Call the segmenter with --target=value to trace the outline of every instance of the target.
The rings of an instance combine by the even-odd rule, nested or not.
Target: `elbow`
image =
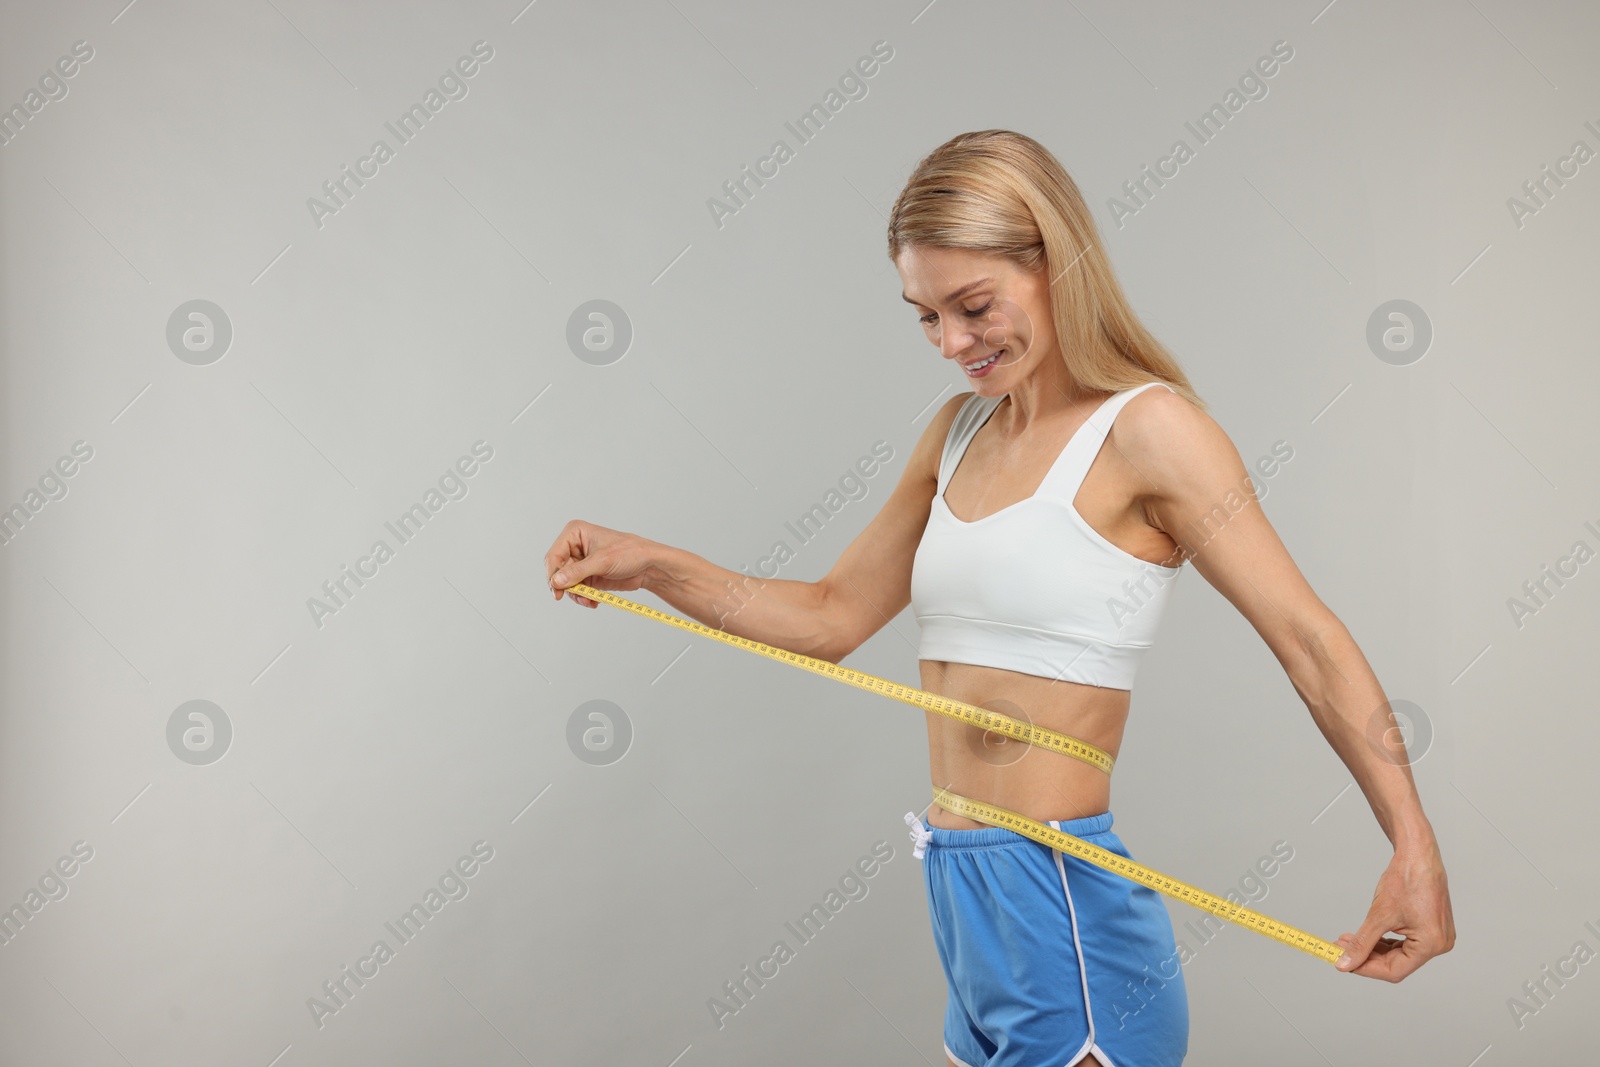
[[[1348,630],[1339,618],[1327,611],[1315,624],[1305,627],[1301,643],[1305,654],[1316,668],[1332,669],[1334,662],[1349,646],[1353,640]]]
[[[835,641],[824,646],[821,652],[816,658],[822,659],[833,664],[838,664],[857,649],[861,643],[853,641],[847,642]]]
[[[808,645],[808,655],[812,658],[836,664],[854,649],[847,648],[831,634],[825,631],[820,631]]]
[[[818,647],[810,656],[815,659],[837,665],[852,650],[841,650],[837,645]]]
[[[856,650],[862,642],[856,635],[840,605],[838,598],[834,596],[826,582],[818,582],[815,587],[813,614],[816,624],[813,630],[813,639],[809,644],[813,658],[836,664]]]

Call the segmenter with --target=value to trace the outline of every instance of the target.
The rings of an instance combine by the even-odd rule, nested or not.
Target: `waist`
[[[918,662],[920,687],[927,692],[1005,714],[1045,728],[1062,732],[1109,750],[1119,741],[1131,705],[1131,691],[1127,688],[1101,686],[967,661],[923,658]],[[977,729],[942,717],[930,717],[930,723],[938,721],[952,728]]]
[[[974,799],[992,803],[1043,822],[1076,819],[1109,809],[1111,777],[1101,767],[1001,734],[926,711],[931,784]],[[971,664],[922,660],[920,664],[922,689],[1085,741],[1116,757],[1129,712],[1130,694],[1127,690],[1094,687]],[[972,829],[982,825],[934,806],[928,824],[954,830]]]
[[[1059,822],[1062,829],[1077,836],[1098,831],[1088,827],[1089,822],[1103,819],[1109,829],[1111,819],[1109,780],[1102,775],[1102,782],[1098,787],[1084,782],[1077,788],[1015,781],[997,786],[992,783],[958,777],[938,779],[940,787],[974,800],[1012,811],[1040,823]],[[926,821],[928,826],[953,831],[969,832],[981,829],[997,829],[987,824],[947,810],[935,803],[927,810]],[[1081,830],[1071,829],[1072,824],[1080,824]]]
[[[933,832],[932,843],[939,847],[970,848],[1008,847],[1029,839],[1014,830],[969,819],[946,810],[935,802],[927,812],[926,825]],[[1027,817],[1081,838],[1110,832],[1114,821],[1113,813],[1107,808],[1095,813],[1068,818],[1053,816],[1046,818]]]

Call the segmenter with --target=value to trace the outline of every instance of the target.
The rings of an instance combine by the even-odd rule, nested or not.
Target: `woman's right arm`
[[[947,400],[922,433],[892,494],[864,530],[852,541],[825,577],[815,582],[753,576],[719,566],[687,550],[576,520],[569,522],[545,559],[552,588],[558,597],[564,588],[580,581],[603,590],[647,589],[693,620],[744,638],[836,663],[858,647],[909,604],[912,561],[929,516],[943,443],[964,393]],[[574,599],[593,608],[593,602],[571,593]]]

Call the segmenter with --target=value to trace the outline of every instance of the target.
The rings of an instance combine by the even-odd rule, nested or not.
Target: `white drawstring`
[[[914,857],[920,859],[924,857],[926,847],[933,837],[932,831],[924,825],[918,817],[911,812],[907,812],[904,819],[910,829],[910,837],[914,847],[913,852]]]

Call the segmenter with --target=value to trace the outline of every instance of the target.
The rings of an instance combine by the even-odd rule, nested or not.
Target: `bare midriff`
[[[959,795],[1002,807],[1042,822],[1077,819],[1109,811],[1110,774],[1088,763],[927,711],[931,784]],[[1130,691],[1104,688],[971,664],[922,659],[919,663],[922,689],[1075,737],[1117,756],[1128,714]],[[981,828],[988,825],[953,814],[934,804],[924,818],[927,825],[956,830]]]

